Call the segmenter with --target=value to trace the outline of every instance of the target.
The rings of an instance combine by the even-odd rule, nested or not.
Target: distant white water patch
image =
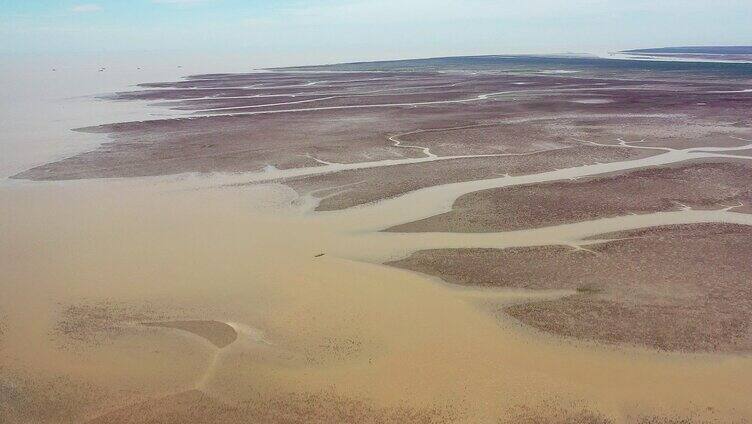
[[[585,99],[577,99],[571,100],[569,101],[573,103],[584,104],[606,104],[615,102],[611,99],[601,98],[587,98]]]
[[[700,57],[685,57],[665,55],[633,54],[617,53],[605,53],[597,54],[598,57],[606,59],[635,60],[662,62],[695,62],[718,63],[752,63],[752,61],[746,60],[732,60],[715,58],[711,58],[706,56]]]
[[[570,70],[556,69],[554,70],[544,70],[538,71],[538,73],[543,74],[571,74],[581,72],[578,70]]]
[[[752,93],[752,88],[748,88],[750,89],[733,90],[719,91],[710,91],[707,93],[712,94],[716,94],[735,93]]]

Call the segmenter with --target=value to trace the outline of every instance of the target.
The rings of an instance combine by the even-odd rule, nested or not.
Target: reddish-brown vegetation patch
[[[683,206],[699,208],[713,208],[752,203],[752,166],[746,162],[711,161],[680,164],[671,167],[640,170],[618,175],[578,181],[568,181],[503,188],[473,192],[458,198],[452,211],[415,222],[393,227],[389,231],[404,232],[439,231],[462,232],[488,232],[513,230],[562,224],[631,213],[643,213],[671,210]]]
[[[693,225],[660,227],[603,236],[622,239],[588,247],[592,252],[556,246],[506,249],[454,249],[421,251],[390,265],[439,276],[454,284],[537,289],[571,289],[576,293],[562,299],[509,306],[504,312],[543,331],[584,339],[643,345],[666,350],[744,352],[752,351],[752,327],[748,318],[752,312],[752,264],[751,229],[745,226],[721,224],[697,224]]]

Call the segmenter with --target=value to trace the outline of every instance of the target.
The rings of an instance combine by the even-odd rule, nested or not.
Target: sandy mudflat
[[[265,423],[325,423],[342,422],[383,423],[427,423],[436,424],[453,422],[453,416],[442,410],[414,410],[407,408],[379,408],[360,400],[354,400],[328,395],[291,394],[272,398],[261,397],[238,404],[228,404],[196,390],[192,390],[128,406],[108,413],[87,422],[92,424],[97,423],[186,423],[235,423],[242,422]]]
[[[235,405],[225,403],[197,390],[192,390],[128,406],[102,415],[86,422],[90,424],[166,423],[229,423],[248,422],[268,424],[285,423],[311,423],[324,424],[336,422],[352,422],[373,424],[402,423],[438,424],[455,422],[462,417],[442,410],[414,410],[407,408],[378,408],[360,400],[342,399],[330,396],[291,394],[283,397],[267,399],[261,398]],[[511,409],[504,422],[512,424],[613,424],[613,420],[583,408],[564,409],[553,404],[542,411],[536,408],[518,407]],[[680,424],[693,422],[692,418],[678,417],[635,416],[630,421],[641,424]]]

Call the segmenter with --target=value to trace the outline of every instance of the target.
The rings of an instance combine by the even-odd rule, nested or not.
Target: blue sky
[[[162,0],[94,0],[72,1],[33,0],[23,1],[0,0],[0,52],[18,54],[112,53],[140,51],[163,52],[232,52],[273,58],[291,56],[308,63],[342,60],[359,60],[469,54],[587,52],[603,52],[629,48],[681,45],[752,44],[752,0],[523,0],[330,0],[318,1]]]

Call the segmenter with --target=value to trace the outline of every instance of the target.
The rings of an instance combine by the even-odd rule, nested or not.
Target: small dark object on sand
[[[316,255],[313,257],[317,258],[325,255],[323,254],[325,253],[320,253]]]

